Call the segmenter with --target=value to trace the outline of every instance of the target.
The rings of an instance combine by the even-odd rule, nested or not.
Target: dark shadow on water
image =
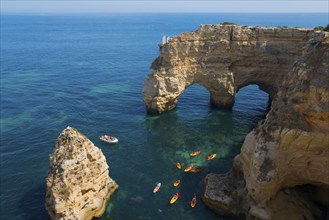
[[[44,182],[33,188],[24,195],[20,200],[18,206],[18,208],[22,214],[24,220],[45,220],[50,219],[47,212],[45,208],[46,183]]]
[[[212,173],[226,173],[232,168],[234,157],[239,154],[246,135],[256,126],[259,121],[264,119],[269,109],[268,95],[261,92],[254,86],[243,89],[237,97],[236,102],[232,109],[223,109],[212,106],[209,102],[209,93],[202,86],[194,87],[181,96],[177,108],[157,116],[153,115],[149,115],[145,117],[144,125],[146,132],[146,140],[149,149],[142,154],[147,158],[153,158],[152,167],[148,175],[159,177],[163,185],[162,193],[166,194],[167,199],[177,191],[181,194],[181,198],[175,206],[170,206],[164,198],[165,205],[161,208],[164,216],[168,217],[170,213],[180,214],[187,218],[198,219],[246,219],[243,217],[234,218],[236,217],[221,216],[217,215],[201,202],[202,188],[202,181],[207,174]],[[183,173],[183,170],[178,170],[175,165],[176,162],[180,162],[183,168],[191,164],[205,168],[201,173]],[[198,197],[198,204],[196,208],[192,210],[188,204],[195,192]],[[212,153],[217,153],[217,157],[213,161],[206,162],[204,158]],[[196,150],[202,150],[202,154],[193,158],[189,157],[189,153]],[[178,189],[170,187],[173,181],[181,179],[181,184]],[[157,209],[159,203],[154,202],[149,208]],[[158,171],[162,171],[163,177],[159,176]],[[196,213],[191,215],[192,211]]]

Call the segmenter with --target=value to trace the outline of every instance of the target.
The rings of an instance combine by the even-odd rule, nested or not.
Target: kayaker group
[[[170,204],[174,204],[178,199],[179,197],[180,199],[180,196],[178,192],[176,192],[173,196],[170,201]],[[190,204],[193,209],[196,205],[196,195],[194,192],[194,195],[190,203]],[[153,191],[153,193],[154,193],[158,192],[161,186],[161,183],[159,182],[157,182],[155,187]],[[174,186],[176,187],[180,184],[180,180],[178,180],[174,182]]]
[[[204,170],[204,168],[200,167],[196,167],[192,164],[190,165],[186,168],[185,167],[184,172],[200,172]],[[191,156],[189,157],[194,157],[201,154],[201,150],[200,150],[193,152],[189,154]],[[213,153],[215,154],[212,154],[206,157],[206,161],[209,161],[215,158],[217,154]],[[178,162],[177,161],[176,165],[178,169],[181,169],[181,164]]]
[[[184,172],[200,172],[205,169],[201,167],[196,167],[192,164],[186,168],[185,167]],[[173,196],[170,201],[170,204],[174,204],[180,197],[180,195],[177,191]],[[193,209],[196,205],[197,197],[196,198],[196,193],[194,193],[193,197],[190,203],[190,205]],[[161,186],[161,182],[157,182],[153,192],[154,193],[158,192]],[[206,157],[206,161],[209,161],[215,158],[217,154],[214,153]],[[192,157],[193,157],[201,154],[201,150],[199,150],[189,154],[191,158]],[[176,180],[175,182],[174,180],[173,186],[176,187],[180,185],[181,181],[182,180]],[[177,161],[176,166],[179,170],[180,169],[182,168],[181,164],[178,162]]]

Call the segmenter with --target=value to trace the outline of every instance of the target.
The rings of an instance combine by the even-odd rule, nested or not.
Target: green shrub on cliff
[[[229,22],[225,22],[221,23],[221,25],[237,25],[235,23]]]
[[[327,25],[323,30],[328,32],[329,30],[329,24],[327,24]]]
[[[326,27],[320,26],[314,27],[314,30],[329,31],[329,23]]]
[[[322,26],[318,26],[314,27],[314,30],[323,30],[325,28]]]

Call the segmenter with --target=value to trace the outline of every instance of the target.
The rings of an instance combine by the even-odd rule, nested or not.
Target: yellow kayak
[[[178,193],[175,193],[171,200],[170,199],[170,204],[174,204],[180,196]]]
[[[216,154],[213,154],[209,155],[207,158],[206,156],[206,161],[208,161],[214,159],[216,156]]]
[[[201,150],[198,150],[198,151],[190,153],[189,155],[192,157],[196,156],[200,154],[201,154]]]
[[[176,180],[173,184],[175,187],[179,185],[181,181],[180,180]]]
[[[196,194],[194,194],[194,196],[191,201],[191,206],[193,209],[196,205]]]
[[[191,165],[187,167],[184,171],[184,172],[188,172],[192,170],[194,167],[194,165]]]

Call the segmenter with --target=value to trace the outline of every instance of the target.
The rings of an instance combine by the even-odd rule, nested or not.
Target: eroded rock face
[[[109,176],[108,166],[105,157],[100,149],[95,146],[88,138],[74,128],[68,127],[60,134],[56,142],[54,151],[50,156],[50,169],[47,178],[46,207],[51,219],[74,219],[78,220],[89,219],[100,216],[104,213],[108,199],[118,186]]]
[[[233,106],[234,102],[234,96],[239,89],[250,84],[256,84],[269,95],[273,99],[282,83],[283,79],[294,63],[302,54],[306,52],[307,42],[311,39],[315,44],[323,39],[323,32],[315,32],[309,29],[294,28],[251,27],[235,25],[201,25],[197,31],[182,34],[173,38],[161,48],[160,56],[151,65],[152,73],[145,79],[144,90],[144,100],[149,113],[160,113],[175,108],[179,98],[186,88],[193,84],[197,83],[203,86],[209,91],[212,104],[216,106],[229,108]]]
[[[319,190],[325,192],[328,197],[329,181],[329,88],[329,35],[327,32],[321,42],[308,44],[306,51],[295,63],[293,67],[285,76],[275,98],[272,103],[272,107],[265,120],[258,125],[252,132],[248,134],[243,144],[240,154],[234,160],[234,170],[240,171],[245,181],[245,186],[240,186],[232,190],[240,194],[236,198],[243,197],[244,205],[240,204],[241,200],[230,197],[236,207],[242,207],[239,212],[250,218],[269,219],[280,219],[285,215],[292,219],[319,219],[320,214],[314,204],[321,204],[328,211],[328,205],[324,202],[313,202],[316,198],[298,196],[295,192],[290,194],[286,193],[286,189],[302,185],[310,185],[315,187]],[[223,203],[220,197],[211,201],[211,205],[218,203],[217,208]],[[209,198],[206,193],[213,187],[208,185],[205,189],[205,203]],[[232,174],[227,174],[220,178],[228,178]],[[279,212],[278,206],[286,208]],[[236,214],[233,208],[231,214]],[[234,178],[230,180],[235,182]]]
[[[152,64],[152,73],[145,79],[144,98],[149,113],[158,113],[175,108],[179,97],[188,86],[198,83],[207,88],[210,93],[212,102],[218,106],[229,107],[233,105],[235,93],[245,85],[256,84],[271,96],[272,106],[265,120],[261,122],[246,137],[240,153],[235,159],[232,171],[226,174],[210,174],[206,177],[203,201],[218,214],[243,215],[250,219],[280,219],[284,216],[289,216],[289,219],[317,219],[328,214],[328,200],[315,196],[305,196],[293,188],[297,186],[312,186],[319,192],[323,192],[329,198],[329,72],[329,32],[314,31],[309,29],[291,28],[243,27],[236,25],[206,25],[200,27],[198,31],[183,34],[170,40],[162,49],[160,55]],[[321,204],[327,214],[322,213],[315,205]],[[284,211],[280,210],[284,206]]]

